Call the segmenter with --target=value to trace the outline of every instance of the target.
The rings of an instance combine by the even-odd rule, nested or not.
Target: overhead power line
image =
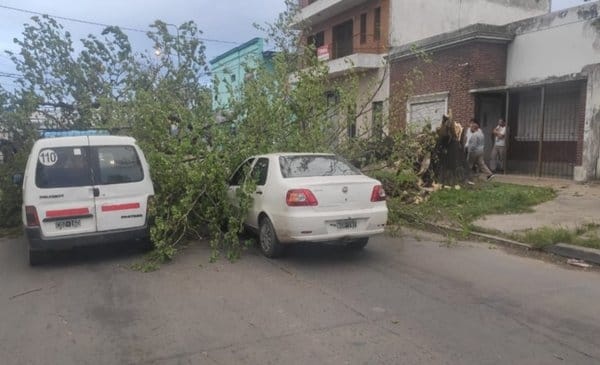
[[[13,7],[4,5],[0,5],[0,8],[19,12],[24,13],[36,15],[46,15],[58,19],[73,22],[90,25],[105,27],[114,26],[109,24],[102,23],[80,19],[55,15],[48,14],[30,10]],[[221,43],[226,44],[232,44],[237,45],[241,43],[237,42],[223,40],[207,38],[197,38],[205,42]],[[119,26],[119,28],[125,30],[135,32],[146,33],[149,31],[141,29],[130,27]]]
[[[0,77],[12,78],[17,79],[21,77],[23,76],[15,73],[3,72],[0,71]]]

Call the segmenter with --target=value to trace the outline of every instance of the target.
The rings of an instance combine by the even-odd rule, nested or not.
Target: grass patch
[[[512,238],[521,242],[528,243],[537,248],[541,248],[558,243],[567,243],[572,244],[575,240],[576,236],[575,232],[564,228],[542,227],[542,228],[531,230],[521,234],[513,234]]]
[[[564,228],[544,227],[522,233],[513,234],[512,238],[532,245],[537,248],[543,248],[547,246],[559,243],[563,243],[592,248],[600,249],[600,238],[597,224],[587,224],[572,230]]]
[[[388,203],[390,210],[390,220],[394,223],[406,223],[419,225],[428,222],[437,222],[461,228],[467,231],[471,229],[471,222],[483,216],[493,214],[522,213],[532,211],[531,207],[555,198],[556,194],[552,188],[538,187],[492,182],[486,182],[471,186],[463,187],[458,190],[454,189],[443,189],[432,193],[428,200],[420,204],[405,204],[399,199],[391,199]]]
[[[18,226],[19,227],[4,228],[0,228],[0,238],[16,238],[20,237],[23,233],[22,227]]]

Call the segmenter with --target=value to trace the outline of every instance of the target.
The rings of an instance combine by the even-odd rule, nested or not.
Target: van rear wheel
[[[36,266],[45,263],[46,259],[47,256],[45,251],[42,251],[29,249],[29,262],[30,266]]]

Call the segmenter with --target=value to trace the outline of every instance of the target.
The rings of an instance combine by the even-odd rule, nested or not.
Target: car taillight
[[[384,201],[386,198],[386,194],[384,189],[382,185],[377,185],[373,187],[371,198],[371,202],[373,202]]]
[[[38,216],[36,208],[33,206],[26,206],[25,208],[26,222],[27,226],[30,227],[36,227],[40,225]]]
[[[286,202],[288,206],[317,206],[318,202],[316,198],[312,192],[308,189],[292,189],[287,192],[286,198]]]

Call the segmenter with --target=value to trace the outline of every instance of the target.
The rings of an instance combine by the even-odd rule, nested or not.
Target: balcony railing
[[[374,41],[372,35],[366,35],[364,42],[357,44],[354,40],[358,38],[364,39],[359,33],[353,36],[352,43],[347,40],[339,41],[334,40],[331,44],[324,45],[316,48],[316,56],[322,60],[331,60],[340,58],[355,54],[380,54],[387,53],[388,49],[387,42],[382,40]]]

